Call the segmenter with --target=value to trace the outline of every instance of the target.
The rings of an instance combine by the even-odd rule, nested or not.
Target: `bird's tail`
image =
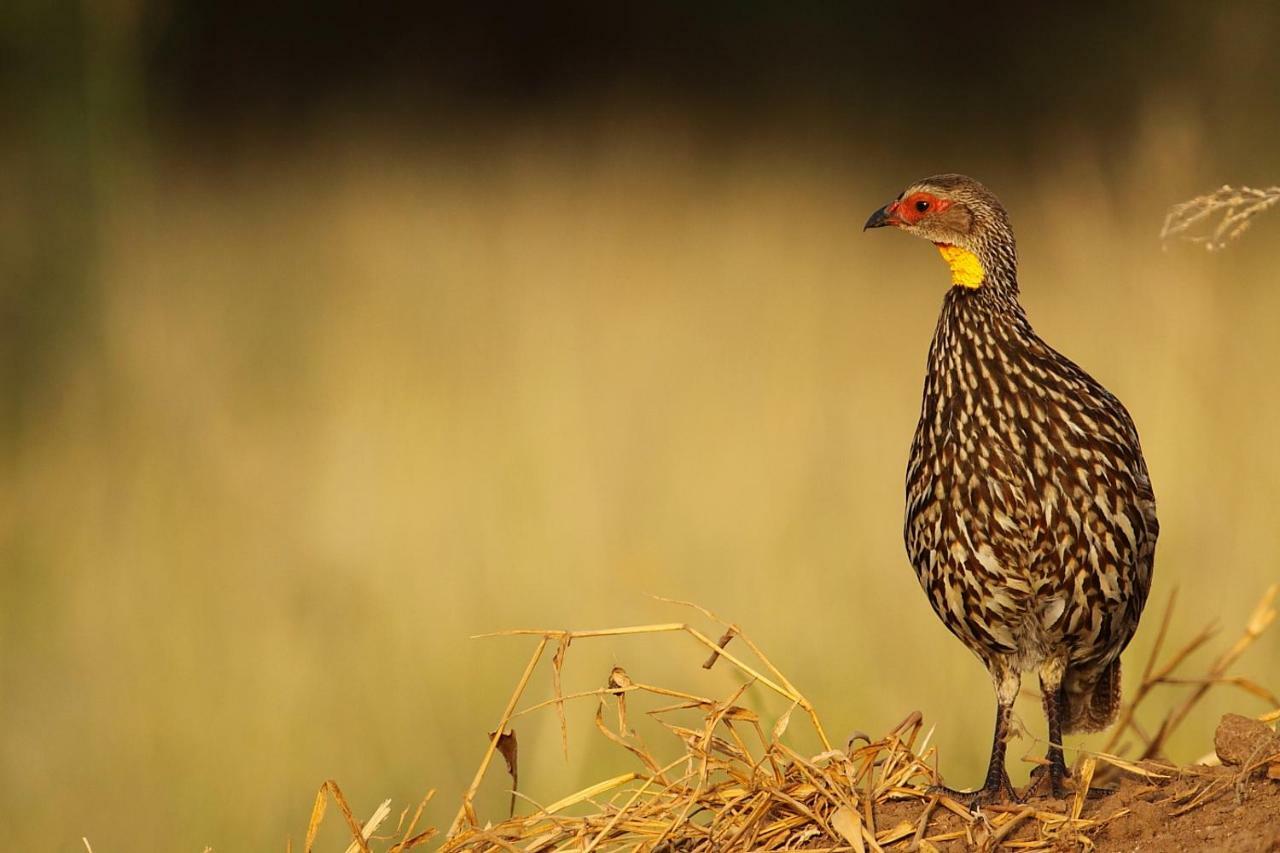
[[[1114,721],[1120,706],[1120,660],[1118,656],[1103,669],[1096,678],[1085,677],[1076,679],[1070,679],[1066,685],[1066,711],[1063,727],[1065,732],[1084,732],[1101,730]]]

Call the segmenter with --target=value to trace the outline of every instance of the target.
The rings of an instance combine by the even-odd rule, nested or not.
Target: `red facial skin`
[[[917,192],[904,199],[895,202],[890,205],[886,212],[891,219],[909,225],[915,225],[926,216],[946,210],[952,202],[946,199],[941,199],[928,193]],[[920,202],[924,202],[928,207],[921,212],[917,207]]]

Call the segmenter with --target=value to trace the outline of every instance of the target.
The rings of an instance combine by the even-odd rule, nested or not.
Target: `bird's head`
[[[865,224],[864,229],[893,226],[934,243],[951,269],[953,285],[976,289],[996,280],[1016,290],[1016,257],[1013,236],[1005,210],[997,198],[978,181],[962,175],[944,174],[924,179],[909,186],[893,201],[874,212]]]

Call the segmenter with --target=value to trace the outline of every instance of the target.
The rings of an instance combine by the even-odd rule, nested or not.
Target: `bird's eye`
[[[929,202],[925,200],[920,200],[915,203],[915,208],[918,212],[922,213],[926,212],[929,208]]]

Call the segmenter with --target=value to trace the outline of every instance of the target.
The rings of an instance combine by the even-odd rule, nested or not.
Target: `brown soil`
[[[1259,721],[1227,714],[1218,727],[1214,742],[1221,766],[1175,767],[1148,761],[1141,766],[1166,777],[1149,781],[1131,776],[1109,782],[1114,792],[1085,802],[1081,815],[1103,823],[1085,832],[1089,841],[1067,838],[1058,840],[1056,849],[1078,849],[1092,843],[1098,851],[1227,851],[1233,853],[1280,851],[1280,738]],[[901,820],[919,820],[919,802],[887,803],[878,810],[877,821],[886,827]],[[1017,813],[1029,809],[1060,814],[1070,811],[1073,800],[1037,799],[1023,805],[998,806],[991,809]],[[964,829],[964,821],[939,807],[930,821],[930,835]],[[1034,820],[1023,820],[1018,829],[1004,836],[1002,843],[1036,840],[1040,825]],[[940,849],[992,848],[993,839],[979,827],[970,837]]]
[[[1257,773],[1243,779],[1236,767],[1195,768],[1159,788],[1126,781],[1115,794],[1087,807],[1084,815],[1103,818],[1122,809],[1128,809],[1130,813],[1108,823],[1093,837],[1100,850],[1142,850],[1147,851],[1208,850],[1250,853],[1257,851],[1280,851],[1280,781],[1270,780]]]

